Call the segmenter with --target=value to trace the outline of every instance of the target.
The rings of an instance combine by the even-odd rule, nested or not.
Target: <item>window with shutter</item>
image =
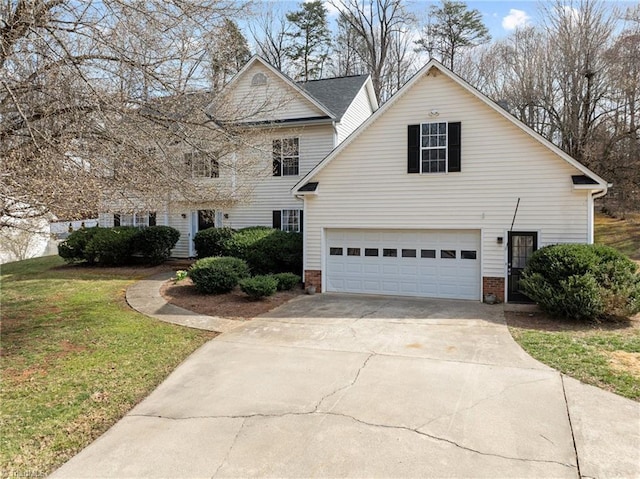
[[[436,173],[461,172],[461,122],[432,122],[408,126],[408,173]]]

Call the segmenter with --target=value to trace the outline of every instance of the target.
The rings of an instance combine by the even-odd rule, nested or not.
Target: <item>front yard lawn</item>
[[[59,257],[45,257],[2,266],[1,358],[2,388],[0,395],[1,442],[0,451],[2,477],[15,476],[43,476],[55,469],[105,431],[158,385],[182,360],[216,334],[162,323],[131,310],[124,300],[124,289],[134,281],[153,272],[158,268],[113,269],[65,266]]]
[[[640,213],[629,213],[625,219],[615,218],[600,213],[595,215],[594,235],[596,243],[604,244],[615,248],[628,256],[633,260],[640,261]]]
[[[508,326],[513,337],[532,357],[558,370],[583,382],[605,389],[640,402],[640,314],[630,320],[611,323],[587,324],[549,318],[542,313],[515,313],[505,312]]]

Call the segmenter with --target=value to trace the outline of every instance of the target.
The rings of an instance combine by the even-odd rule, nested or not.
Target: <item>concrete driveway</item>
[[[53,477],[544,477],[640,477],[640,405],[568,378],[528,357],[512,339],[505,325],[501,307],[468,302],[323,294],[300,298],[209,342],[183,363],[161,386],[104,435],[54,473]]]

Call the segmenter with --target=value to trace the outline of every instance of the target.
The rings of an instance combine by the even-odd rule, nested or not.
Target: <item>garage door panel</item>
[[[327,290],[349,292],[468,299],[478,300],[480,295],[480,231],[452,230],[443,231],[427,230],[414,231],[400,230],[327,230],[327,247],[341,249],[343,255],[329,255],[326,263]]]

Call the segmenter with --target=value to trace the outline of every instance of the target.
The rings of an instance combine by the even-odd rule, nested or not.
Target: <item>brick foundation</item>
[[[305,280],[304,284],[306,290],[309,286],[314,286],[317,293],[322,293],[322,272],[319,270],[305,270],[304,272]]]
[[[483,277],[482,290],[483,298],[485,294],[493,294],[497,297],[500,302],[505,302],[505,278],[501,277]]]

